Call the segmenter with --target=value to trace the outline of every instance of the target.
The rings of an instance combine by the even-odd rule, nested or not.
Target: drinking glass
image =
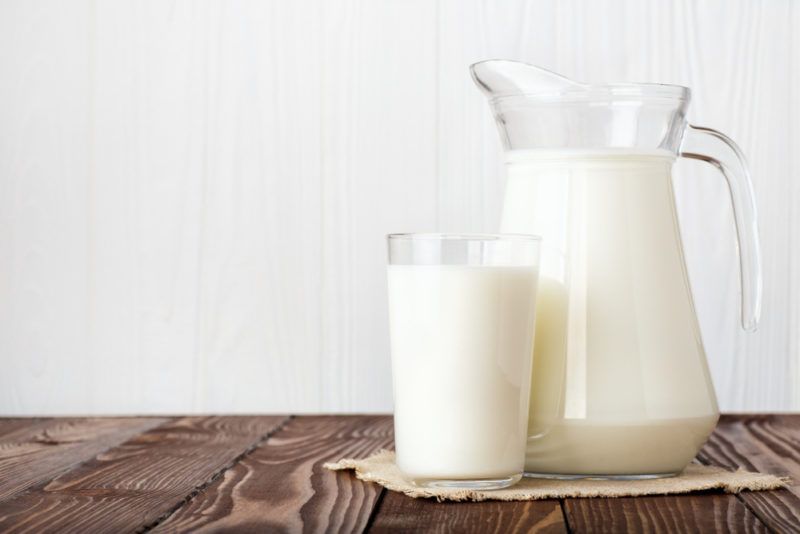
[[[408,479],[418,486],[494,489],[510,486],[519,480],[524,469],[540,240],[537,236],[517,234],[396,234],[388,236],[388,289],[393,381],[396,458],[398,467]]]

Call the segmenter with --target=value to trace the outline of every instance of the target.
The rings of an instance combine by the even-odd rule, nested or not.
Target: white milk
[[[398,467],[411,479],[486,479],[501,478],[522,472],[526,445],[534,308],[537,274],[534,267],[427,265],[391,265],[388,269],[389,303],[395,418],[395,441]]]
[[[567,474],[649,474],[678,472],[689,462],[715,426],[718,412],[687,282],[675,213],[670,175],[673,159],[668,153],[515,151],[507,156],[508,179],[501,231],[541,234],[543,241],[537,315],[526,471]]]

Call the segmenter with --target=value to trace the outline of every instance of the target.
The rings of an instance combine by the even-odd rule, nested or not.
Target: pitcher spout
[[[504,96],[535,94],[559,93],[584,87],[581,83],[574,81],[543,68],[512,60],[499,60],[495,59],[477,62],[470,66],[472,79],[484,94],[491,99]]]
[[[553,149],[605,150],[614,149],[660,150],[677,155],[686,123],[685,113],[690,97],[689,89],[677,85],[625,83],[589,84],[572,80],[543,68],[516,61],[495,59],[474,63],[470,68],[472,78],[477,86],[488,99],[504,148],[508,150]]]

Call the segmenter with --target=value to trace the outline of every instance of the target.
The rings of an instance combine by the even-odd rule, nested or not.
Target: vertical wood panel
[[[789,239],[786,244],[789,261],[788,271],[790,275],[789,286],[784,290],[788,304],[788,331],[780,334],[781,338],[786,340],[786,351],[789,355],[790,371],[784,380],[791,380],[793,394],[792,403],[788,409],[800,409],[800,246],[797,246],[800,229],[800,181],[796,178],[800,170],[800,150],[792,149],[788,162],[778,161],[774,163],[776,167],[786,169],[791,209],[786,223],[789,227]],[[787,121],[794,125],[789,131],[787,137],[790,147],[800,147],[800,103],[795,96],[800,89],[800,32],[793,31],[788,45],[789,52],[789,87],[791,98],[788,106]],[[792,2],[790,16],[787,20],[793,29],[800,27],[800,5]]]
[[[217,46],[216,63],[209,69],[207,145],[198,155],[208,157],[203,202],[203,240],[200,245],[200,330],[198,350],[202,351],[201,383],[194,384],[198,393],[196,408],[205,411],[320,410],[318,291],[320,286],[319,114],[319,37],[320,19],[316,2],[260,2],[222,3],[215,5],[208,15],[213,24],[211,47]]]
[[[90,150],[88,117],[89,65],[86,53],[90,28],[88,3],[78,1],[68,4],[47,1],[30,4],[8,2],[0,5],[0,412],[15,413],[45,412],[61,405],[75,411],[87,411],[91,403],[87,330],[87,271],[91,249],[87,239],[87,191]]]
[[[323,330],[321,353],[324,410],[385,411],[391,407],[385,267],[387,232],[435,231],[436,205],[436,44],[436,4],[425,0],[405,2],[324,2],[324,41],[321,94],[323,110],[322,122],[323,260],[322,316]]]
[[[143,2],[9,2],[0,3],[0,366],[0,413],[127,413],[205,411],[383,411],[391,409],[383,235],[395,231],[493,231],[498,223],[504,185],[500,149],[488,108],[468,77],[469,63],[498,56],[532,62],[584,81],[648,81],[690,85],[695,93],[689,119],[731,134],[748,156],[758,197],[765,271],[763,325],[757,334],[744,334],[738,327],[738,271],[731,213],[724,183],[713,169],[682,161],[676,171],[678,207],[698,313],[721,407],[728,410],[775,410],[800,408],[800,201],[798,131],[800,123],[800,8],[793,2],[584,0],[487,2],[362,0]]]

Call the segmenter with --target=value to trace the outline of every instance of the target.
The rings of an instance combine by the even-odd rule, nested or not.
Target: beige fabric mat
[[[721,490],[728,493],[737,493],[743,490],[771,490],[786,486],[790,480],[772,475],[748,472],[743,470],[729,471],[718,467],[690,464],[678,477],[630,481],[588,480],[559,480],[523,478],[519,483],[509,488],[491,491],[452,489],[431,489],[418,487],[405,480],[394,462],[394,452],[382,450],[366,459],[343,459],[334,463],[326,463],[324,467],[331,470],[355,470],[356,477],[364,481],[375,482],[391,490],[401,492],[412,497],[430,497],[442,501],[471,501],[498,500],[507,501],[575,497],[615,497],[686,493],[705,490]]]

